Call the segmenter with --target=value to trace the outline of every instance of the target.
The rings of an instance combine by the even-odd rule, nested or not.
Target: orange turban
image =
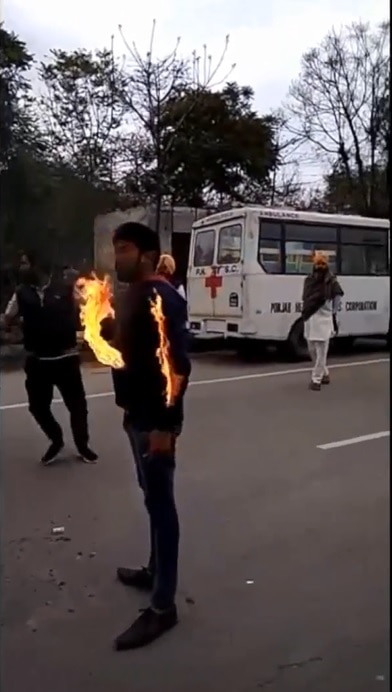
[[[176,266],[174,258],[168,254],[162,254],[160,257],[157,268],[157,273],[170,276],[174,274],[176,270]]]

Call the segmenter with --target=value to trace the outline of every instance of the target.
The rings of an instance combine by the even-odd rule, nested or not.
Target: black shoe
[[[324,375],[321,381],[321,384],[324,385],[329,385],[330,383],[330,376],[328,375]]]
[[[98,459],[98,455],[92,450],[87,446],[83,447],[79,447],[78,449],[78,453],[82,461],[86,463],[96,463]]]
[[[134,569],[119,567],[117,570],[117,578],[122,584],[136,588],[145,591],[151,591],[153,587],[154,578],[147,568],[143,567],[139,569]]]
[[[309,389],[313,391],[320,391],[321,389],[321,385],[322,384],[311,381],[309,385]]]
[[[142,613],[129,628],[116,638],[115,643],[115,648],[117,651],[135,649],[147,645],[175,626],[178,622],[176,605],[169,610],[159,613],[149,608],[143,611]]]
[[[56,458],[64,446],[64,442],[62,441],[55,441],[51,443],[48,449],[41,459],[42,465],[48,465],[54,462]]]

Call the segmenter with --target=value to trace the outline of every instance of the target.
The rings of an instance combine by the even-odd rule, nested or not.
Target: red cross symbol
[[[210,289],[210,295],[212,299],[215,299],[217,295],[217,289],[222,286],[222,276],[217,275],[217,269],[213,268],[210,276],[205,279],[205,286]]]

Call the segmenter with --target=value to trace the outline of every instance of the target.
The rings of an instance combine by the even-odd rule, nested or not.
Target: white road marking
[[[323,450],[327,450],[346,446],[364,442],[382,438],[389,437],[390,435],[390,431],[384,431],[370,434],[347,439],[334,442],[327,443],[322,445],[318,445],[317,448]]]
[[[310,372],[311,368],[307,367],[296,368],[255,373],[250,374],[209,379],[192,381],[189,384],[190,387],[212,385],[232,382],[261,379],[266,378],[305,373]],[[349,362],[333,363],[329,365],[329,369],[338,369],[386,363],[390,362],[390,358],[380,358],[376,359],[371,359]],[[11,410],[28,408],[28,402],[20,402],[12,404],[4,404],[0,406],[0,411],[4,411]],[[103,392],[87,394],[87,399],[96,399],[114,396],[112,390],[107,392]],[[51,403],[56,404],[63,403],[62,399],[57,398]]]

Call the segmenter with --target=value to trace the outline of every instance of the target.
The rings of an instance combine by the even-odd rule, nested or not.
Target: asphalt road
[[[148,648],[135,652],[115,653],[111,640],[130,623],[146,599],[115,582],[116,565],[143,563],[147,534],[144,510],[133,472],[133,462],[110,391],[110,378],[104,370],[89,368],[84,372],[89,399],[92,440],[101,458],[98,466],[85,466],[72,458],[72,444],[63,463],[45,469],[37,462],[46,444],[27,411],[21,373],[7,373],[2,378],[3,577],[2,654],[4,691],[9,692],[186,692],[383,692],[389,684],[389,365],[385,351],[335,359],[331,385],[320,392],[307,391],[308,367],[283,364],[242,365],[228,354],[196,358],[187,404],[187,422],[179,448],[177,490],[182,527],[180,591],[177,599],[182,623],[176,629]],[[383,432],[383,436],[325,449],[319,446]],[[56,415],[67,426],[67,416],[62,404],[55,405]],[[64,525],[64,536],[52,536],[51,529]]]

